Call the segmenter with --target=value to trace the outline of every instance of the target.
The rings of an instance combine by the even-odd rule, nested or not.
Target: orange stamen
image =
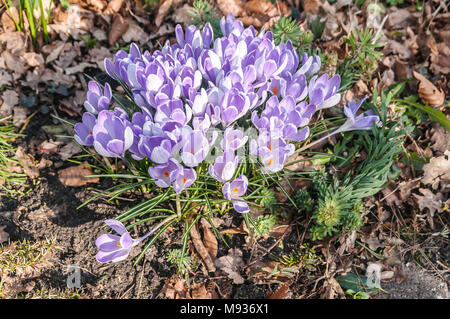
[[[276,86],[273,90],[273,93],[276,95],[278,91],[278,89]]]
[[[164,173],[165,177],[168,177],[169,175],[168,171],[165,171]]]

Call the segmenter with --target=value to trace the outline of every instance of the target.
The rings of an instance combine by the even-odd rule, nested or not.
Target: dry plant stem
[[[190,235],[192,239],[193,244],[196,250],[197,251],[204,262],[208,272],[214,272],[216,271],[216,267],[215,267],[211,257],[205,247],[202,241],[196,224],[191,228],[190,233]]]
[[[262,258],[266,256],[272,249],[278,245],[281,240],[283,240],[292,227],[295,221],[294,219],[293,221],[291,221],[289,225],[285,230],[278,240],[270,247],[268,249],[261,257],[251,262],[243,267],[242,267],[241,271],[244,270],[254,264],[261,260],[262,260]]]
[[[177,217],[180,218],[181,218],[182,215],[181,212],[182,214],[181,209],[181,204],[179,200],[179,195],[177,192],[176,197],[176,205]]]

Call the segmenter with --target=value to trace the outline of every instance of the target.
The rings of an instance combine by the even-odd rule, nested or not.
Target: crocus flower
[[[153,167],[149,167],[148,171],[150,176],[156,180],[155,183],[158,186],[164,188],[171,186],[172,182],[177,178],[183,167],[174,159],[170,159],[166,164],[161,164]]]
[[[147,157],[152,161],[156,163],[161,164],[167,163],[172,155],[172,150],[174,143],[167,137],[163,136],[147,136],[143,135],[140,139],[138,146],[139,153]]]
[[[248,184],[248,178],[244,175],[242,175],[230,182],[225,183],[222,188],[222,192],[225,198],[232,201],[234,209],[240,213],[245,213],[249,212],[249,206],[242,197],[246,193]]]
[[[308,87],[310,103],[316,105],[317,109],[318,110],[331,107],[339,103],[341,96],[337,91],[340,85],[340,76],[336,75],[329,79],[327,74],[323,74],[318,80],[316,75],[310,81]]]
[[[356,114],[358,110],[362,104],[367,98],[366,96],[357,103],[354,101],[350,101],[348,107],[344,107],[344,111],[347,118],[346,122],[338,129],[340,133],[341,132],[353,130],[370,130],[374,122],[379,126],[381,125],[379,117],[375,115],[372,110],[367,111],[357,116]]]
[[[107,110],[111,102],[112,93],[110,85],[107,82],[105,85],[104,92],[98,83],[94,81],[90,81],[88,84],[87,101],[84,102],[85,109],[89,112],[93,114],[97,114],[103,110]]]
[[[114,111],[104,110],[99,113],[97,123],[93,128],[93,134],[94,140],[93,145],[95,149],[100,155],[108,157],[119,157],[123,158],[125,151],[129,149],[133,143],[134,135],[130,123],[116,115]]]
[[[196,179],[197,175],[196,176],[196,171],[193,169],[188,168],[184,168],[178,175],[174,182],[173,187],[175,192],[178,193],[182,191],[184,189],[192,185]]]
[[[76,133],[73,138],[81,145],[88,146],[92,146],[94,141],[93,132],[93,128],[95,125],[97,121],[96,117],[92,114],[87,112],[85,112],[82,117],[82,122],[80,123],[75,124],[74,129]]]
[[[123,260],[127,258],[132,248],[142,241],[144,239],[150,235],[150,233],[145,236],[141,237],[137,239],[133,239],[129,233],[126,228],[122,223],[114,219],[109,219],[104,222],[120,235],[105,234],[101,235],[96,241],[96,245],[100,250],[96,256],[97,261],[101,263],[114,262],[118,262]]]
[[[184,139],[183,144],[181,151],[181,158],[184,164],[189,167],[193,167],[197,166],[204,160],[208,153],[210,148],[210,144],[208,140],[203,132],[198,130],[186,130],[187,135]]]
[[[234,174],[239,162],[238,156],[235,156],[234,151],[230,149],[230,150],[226,151],[222,156],[219,156],[215,159],[214,164],[209,165],[209,172],[212,177],[218,181],[223,183],[231,179]]]
[[[244,136],[244,132],[242,130],[236,129],[231,128],[233,127],[229,127],[227,128],[226,128],[224,133],[224,137],[222,141],[221,146],[224,151],[231,149],[232,150],[236,150],[244,146],[248,139],[248,136]]]

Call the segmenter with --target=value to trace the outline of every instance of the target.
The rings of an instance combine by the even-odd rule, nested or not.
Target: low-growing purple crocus
[[[183,145],[181,151],[181,158],[184,164],[189,167],[194,167],[199,165],[206,157],[210,149],[210,144],[203,131],[197,130],[185,130],[187,136],[183,136]]]
[[[76,133],[74,136],[75,141],[81,145],[88,146],[92,146],[94,142],[93,131],[93,129],[97,121],[96,117],[92,114],[87,112],[85,112],[82,117],[82,122],[75,124],[74,129]]]
[[[138,244],[152,233],[155,231],[153,230],[144,236],[137,239],[133,239],[129,233],[124,225],[120,222],[113,219],[104,220],[106,224],[120,235],[104,234],[99,237],[96,241],[96,245],[100,250],[96,256],[97,261],[101,263],[114,262],[118,262],[126,259],[128,256],[132,248]]]
[[[156,180],[155,183],[158,186],[164,188],[170,187],[172,183],[178,176],[183,169],[181,165],[174,159],[170,159],[166,164],[160,164],[153,167],[149,167],[148,171],[150,176]]]
[[[372,127],[372,123],[376,123],[378,127],[381,126],[380,119],[372,110],[367,111],[356,116],[357,111],[361,106],[363,102],[368,98],[366,96],[357,103],[354,101],[350,101],[348,105],[344,107],[344,112],[347,117],[346,122],[338,129],[340,133],[341,132],[353,130],[370,130]]]
[[[93,114],[97,114],[104,110],[108,109],[111,103],[112,93],[110,85],[107,83],[105,84],[104,91],[97,82],[91,80],[88,84],[87,101],[84,102],[85,110]]]
[[[248,184],[248,178],[244,175],[242,175],[230,182],[225,183],[222,188],[222,192],[224,196],[227,200],[231,200],[234,208],[237,212],[241,213],[245,213],[249,212],[249,206],[242,197],[246,193]]]
[[[235,156],[234,150],[229,149],[229,150],[224,152],[223,155],[219,156],[215,159],[214,164],[209,165],[209,172],[212,177],[218,181],[223,183],[231,179],[233,176],[239,163],[239,159],[238,156]]]
[[[221,146],[224,151],[229,150],[236,150],[244,146],[248,139],[248,136],[245,136],[243,131],[239,129],[233,129],[233,127],[229,127],[227,128],[226,128],[224,133],[224,137],[222,141]]]
[[[317,79],[317,76],[313,76],[310,81],[308,86],[309,100],[311,104],[316,105],[317,109],[318,110],[331,107],[339,103],[341,97],[340,93],[337,93],[340,85],[340,75],[335,75],[329,79],[328,74],[324,74]]]
[[[99,113],[97,123],[93,128],[93,134],[94,140],[93,145],[98,154],[108,157],[118,157],[123,158],[125,151],[129,149],[133,143],[134,135],[130,124],[126,119],[119,117],[114,111],[104,110]]]
[[[195,181],[197,177],[196,171],[193,169],[189,168],[185,168],[180,171],[180,172],[175,180],[173,184],[174,192],[179,193],[186,188],[192,185]]]

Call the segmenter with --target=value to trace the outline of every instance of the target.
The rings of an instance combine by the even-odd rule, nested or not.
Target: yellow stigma
[[[118,247],[122,247],[120,241],[118,241],[116,242]]]

